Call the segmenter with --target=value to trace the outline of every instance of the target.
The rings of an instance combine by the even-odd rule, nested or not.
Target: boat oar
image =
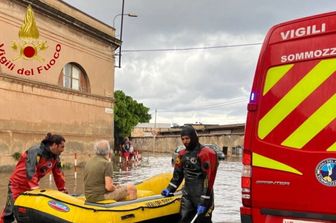
[[[198,212],[194,217],[190,223],[194,223],[196,220],[198,216]]]

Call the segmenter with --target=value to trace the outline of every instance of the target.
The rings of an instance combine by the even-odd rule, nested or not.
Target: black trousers
[[[188,194],[184,193],[182,197],[181,204],[181,212],[180,210],[181,218],[180,223],[190,223],[197,213],[197,206],[198,204],[192,201],[199,200],[198,198],[194,198]],[[207,210],[202,214],[198,216],[195,222],[196,223],[212,223],[212,213],[214,209],[214,207],[213,196],[209,204],[207,204]]]

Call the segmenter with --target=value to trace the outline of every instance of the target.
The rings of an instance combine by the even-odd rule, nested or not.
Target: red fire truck
[[[327,223],[336,222],[336,12],[332,12],[291,21],[277,25],[271,28],[264,41],[257,65],[248,108],[243,156],[242,189],[242,206],[240,210],[242,223]]]

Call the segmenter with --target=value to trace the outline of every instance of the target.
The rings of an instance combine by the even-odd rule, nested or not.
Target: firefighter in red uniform
[[[218,161],[216,152],[210,148],[201,145],[198,140],[198,137],[194,128],[190,126],[183,126],[181,133],[181,139],[186,148],[186,149],[179,151],[178,155],[175,162],[173,177],[168,186],[161,194],[164,196],[171,196],[176,190],[185,178],[185,185],[182,191],[181,212],[181,223],[190,223],[196,214],[198,215],[195,222],[204,223],[211,223],[212,212],[214,209],[214,198],[213,187],[216,175],[218,165]]]
[[[1,215],[0,223],[5,223],[14,221],[14,213],[13,206],[16,199],[23,192],[39,188],[39,182],[42,177],[52,172],[55,183],[59,191],[67,192],[65,188],[65,182],[64,175],[61,169],[61,165],[59,156],[64,150],[64,146],[65,140],[63,136],[59,135],[53,135],[49,132],[40,145],[36,145],[21,154],[20,160],[18,162],[15,169],[10,178],[8,188],[8,193],[6,205]]]

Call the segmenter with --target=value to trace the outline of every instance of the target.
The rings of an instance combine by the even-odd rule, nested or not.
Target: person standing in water
[[[179,151],[175,162],[173,176],[167,188],[163,190],[161,194],[166,197],[168,196],[172,196],[184,179],[185,183],[182,193],[181,210],[181,218],[180,223],[190,223],[196,214],[197,214],[196,222],[201,223],[211,223],[212,213],[214,209],[214,193],[213,188],[218,165],[218,161],[216,152],[210,148],[202,145],[199,142],[197,134],[195,130],[192,126],[184,126],[181,131],[181,138],[182,142],[186,148]]]

